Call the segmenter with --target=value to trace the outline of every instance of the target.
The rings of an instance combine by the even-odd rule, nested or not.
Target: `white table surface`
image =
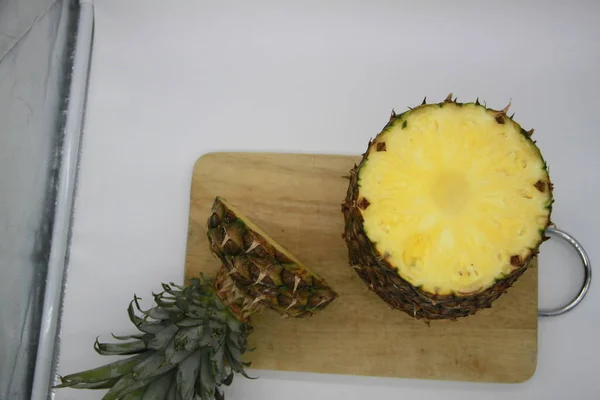
[[[207,152],[255,150],[358,154],[385,123],[391,109],[402,110],[423,100],[441,100],[451,91],[463,102],[478,97],[494,107],[503,108],[510,99],[517,119],[527,128],[536,128],[535,136],[548,161],[557,196],[552,220],[582,241],[593,263],[600,259],[600,215],[594,205],[600,195],[599,161],[600,135],[600,2],[531,2],[399,1],[345,2],[206,1],[96,0],[96,30],[91,79],[61,338],[60,375],[110,361],[93,353],[94,337],[133,332],[125,311],[135,292],[149,305],[151,291],[160,289],[159,283],[182,280],[186,242],[191,171],[196,158]],[[251,382],[238,375],[226,393],[231,400],[304,399],[538,399],[600,399],[600,354],[597,337],[600,333],[600,291],[595,283],[582,305],[566,315],[540,321],[538,369],[532,379],[518,386],[251,371],[260,378]],[[540,261],[540,306],[556,306],[574,295],[583,276],[574,252],[554,240],[544,243]],[[59,389],[55,399],[101,399],[102,392]]]

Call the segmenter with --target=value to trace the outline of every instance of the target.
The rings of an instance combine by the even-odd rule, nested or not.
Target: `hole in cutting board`
[[[578,293],[582,285],[584,277],[584,271],[580,257],[576,250],[568,243],[555,236],[550,236],[550,240],[544,242],[540,248],[538,268],[538,305],[540,309],[553,309],[563,306],[572,300]]]

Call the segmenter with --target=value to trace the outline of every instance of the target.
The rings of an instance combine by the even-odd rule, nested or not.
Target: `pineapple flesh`
[[[449,96],[443,103],[423,104],[400,115],[393,114],[386,126],[369,144],[360,164],[352,170],[346,198],[342,205],[345,221],[344,235],[348,248],[351,265],[370,287],[392,307],[400,309],[414,317],[428,319],[453,319],[473,314],[479,309],[488,307],[511,286],[528,267],[545,238],[544,232],[549,225],[553,199],[548,169],[539,149],[526,131],[502,110],[494,110],[478,103],[458,103]]]
[[[324,308],[339,295],[319,275],[312,271],[297,258],[224,198],[218,196],[213,203],[211,215],[208,222],[208,238],[212,253],[226,268],[229,276],[241,293],[262,306],[273,310],[285,317],[307,317]]]

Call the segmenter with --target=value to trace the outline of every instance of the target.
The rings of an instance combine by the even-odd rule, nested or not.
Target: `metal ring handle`
[[[561,315],[571,310],[581,302],[587,293],[591,284],[591,277],[592,273],[590,260],[582,246],[576,239],[567,233],[559,229],[550,226],[546,231],[549,235],[553,235],[569,243],[578,253],[581,259],[585,274],[583,284],[578,294],[567,304],[558,308],[549,310],[544,310],[540,309],[537,314],[541,317],[545,317]]]

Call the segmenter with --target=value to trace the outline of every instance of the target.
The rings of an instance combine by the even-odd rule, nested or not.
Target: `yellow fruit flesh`
[[[465,294],[483,290],[512,271],[511,257],[518,255],[522,261],[540,244],[541,232],[548,222],[550,193],[547,184],[549,178],[539,151],[521,132],[520,127],[505,116],[502,124],[496,121],[497,113],[473,104],[458,105],[446,102],[441,108],[438,104],[424,106],[410,112],[377,137],[366,162],[359,174],[359,201],[366,198],[368,206],[362,210],[365,232],[380,253],[404,279],[428,292],[442,294]],[[377,143],[385,143],[384,149],[377,151]],[[536,187],[540,181],[545,185],[543,191]]]

